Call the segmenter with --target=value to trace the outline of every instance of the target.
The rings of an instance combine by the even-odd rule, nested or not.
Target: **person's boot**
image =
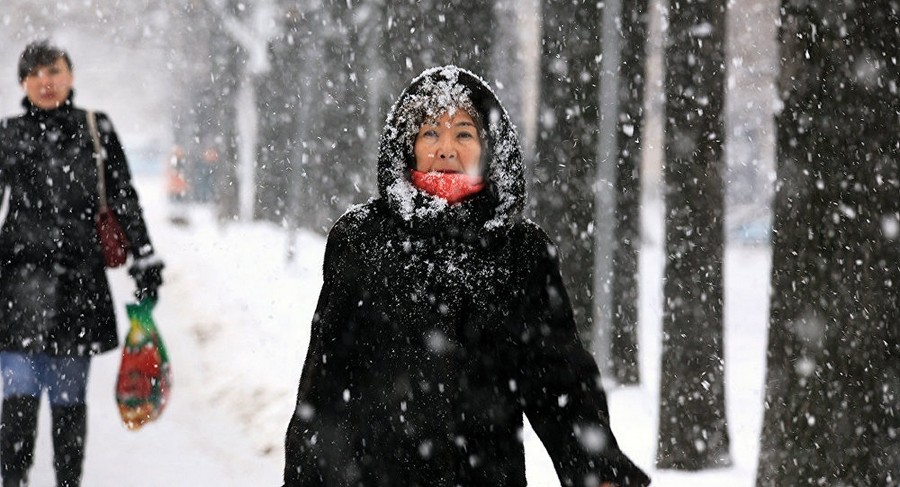
[[[52,432],[54,455],[54,464],[57,481],[57,487],[78,487],[81,481],[86,434],[86,404],[80,404],[68,406],[51,406],[52,420]]]
[[[25,396],[4,398],[0,415],[0,472],[3,487],[21,487],[27,485],[27,476],[33,460],[39,404],[39,397]]]

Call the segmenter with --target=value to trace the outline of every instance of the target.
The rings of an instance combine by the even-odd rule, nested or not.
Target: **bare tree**
[[[254,205],[254,218],[280,223],[288,221],[290,217],[291,186],[297,182],[291,162],[294,149],[300,142],[299,106],[301,98],[298,68],[302,63],[298,60],[294,27],[297,11],[288,11],[281,19],[284,34],[269,43],[270,70],[258,78],[256,102],[259,116],[258,135],[256,155],[257,159],[255,184],[257,188]]]
[[[666,50],[666,128],[665,132],[666,230],[665,300],[657,462],[659,468],[694,470],[730,464],[725,404],[723,341],[723,184],[720,173],[723,166],[725,65],[724,52],[726,1],[712,0],[704,2],[673,1],[670,6],[668,46]]]
[[[614,377],[620,384],[634,384],[640,381],[637,328],[638,322],[638,251],[641,239],[640,230],[640,177],[644,95],[646,72],[646,48],[648,29],[648,0],[632,0],[624,3],[617,27],[620,49],[618,96],[618,115],[616,119],[616,196],[615,211],[616,225],[613,238],[612,319],[610,326],[610,360]]]
[[[495,30],[495,12],[491,2],[475,0],[397,0],[383,2],[381,10],[382,26],[381,55],[386,75],[383,97],[383,110],[386,110],[412,78],[427,68],[449,64],[453,64],[483,76],[489,76],[493,34]]]
[[[237,176],[238,156],[238,140],[236,100],[242,79],[240,63],[244,54],[239,45],[225,32],[221,23],[212,23],[209,50],[210,76],[211,82],[201,95],[201,103],[200,112],[206,114],[200,120],[201,141],[206,157],[206,162],[211,165],[212,174],[213,194],[218,219],[223,222],[235,220],[239,215],[239,181]]]
[[[256,186],[254,179],[257,154],[256,149],[258,113],[256,100],[256,78],[269,70],[268,46],[270,39],[277,35],[274,6],[270,0],[260,0],[249,5],[235,0],[204,0],[205,10],[210,17],[211,29],[212,89],[217,99],[213,111],[219,130],[209,145],[217,152],[218,157],[214,164],[215,196],[220,221],[252,215]],[[241,90],[249,102],[240,104]]]
[[[238,156],[236,99],[241,82],[242,65],[246,60],[246,52],[227,32],[224,19],[238,14],[237,1],[192,0],[184,3],[170,2],[167,6],[171,20],[167,30],[173,69],[173,91],[177,92],[173,106],[173,126],[175,143],[184,145],[193,170],[189,174],[193,197],[199,201],[214,201],[218,220],[225,222],[234,220],[239,214],[239,202],[237,168]]]
[[[325,3],[330,25],[322,27],[328,30],[322,40],[324,62],[314,74],[319,90],[316,115],[321,121],[318,134],[319,154],[312,156],[319,159],[320,167],[306,182],[316,189],[318,209],[322,223],[316,230],[326,232],[333,222],[354,203],[364,202],[374,193],[375,185],[376,142],[379,134],[372,131],[367,74],[378,61],[367,56],[368,49],[362,47],[375,42],[370,24],[377,23],[377,12],[371,2],[346,2],[337,1]]]
[[[374,149],[377,135],[373,129],[367,74],[377,67],[377,61],[366,55],[373,43],[372,28],[380,23],[373,17],[374,9],[372,2],[310,2],[300,6],[293,6],[283,10],[281,36],[272,40],[269,50],[274,68],[267,74],[260,90],[264,103],[258,103],[259,110],[271,119],[260,125],[265,131],[259,145],[257,215],[287,224],[291,233],[300,227],[325,234],[334,221],[352,204],[370,198],[374,187]]]
[[[536,217],[560,247],[562,272],[582,338],[587,345],[593,337],[594,195],[593,188],[599,149],[599,96],[602,4],[590,1],[543,0],[541,4],[542,34],[539,122],[533,185]]]
[[[776,197],[765,407],[757,480],[757,486],[808,485],[895,485],[900,477],[900,331],[898,324],[900,269],[900,137],[897,130],[900,35],[900,5],[897,1],[819,2],[782,0],[779,38],[781,51],[779,94],[784,106],[776,117],[778,178]]]

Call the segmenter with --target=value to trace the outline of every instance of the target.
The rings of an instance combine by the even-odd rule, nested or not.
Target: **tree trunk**
[[[513,124],[518,128],[524,153],[528,153],[525,131],[525,103],[523,92],[526,81],[526,49],[522,41],[524,30],[519,17],[532,12],[533,0],[493,0],[492,12],[494,16],[491,45],[488,53],[490,57],[489,64],[478,74],[490,82],[504,106]],[[533,36],[529,36],[529,41],[536,41]]]
[[[284,38],[278,39],[273,51],[278,53],[276,67],[282,102],[277,108],[291,134],[284,137],[286,141],[284,168],[289,174],[284,194],[288,216],[286,220],[290,232],[302,227],[325,235],[334,223],[352,204],[363,202],[373,195],[375,186],[375,151],[378,135],[372,130],[370,97],[366,83],[367,74],[377,68],[377,61],[368,58],[367,50],[357,48],[372,43],[369,25],[379,23],[372,15],[370,2],[330,2],[324,5],[310,5],[288,9]]]
[[[184,146],[186,166],[185,170],[191,200],[206,203],[216,201],[217,189],[214,184],[213,178],[219,159],[220,146],[225,140],[223,135],[233,131],[233,120],[226,119],[223,132],[223,114],[218,108],[231,103],[233,109],[235,92],[225,94],[224,89],[237,83],[224,74],[230,70],[228,66],[235,53],[220,50],[222,43],[235,48],[220,27],[210,20],[217,18],[203,2],[176,3],[171,1],[169,6],[175,14],[168,26],[168,39],[171,44],[171,59],[174,82],[172,88],[176,92],[173,113],[173,137],[177,144]],[[237,190],[233,192],[234,200],[233,216],[237,214]]]
[[[239,192],[239,181],[237,176],[238,156],[237,129],[237,109],[236,104],[241,81],[241,66],[246,60],[246,55],[237,43],[232,40],[220,21],[214,21],[210,28],[209,61],[210,65],[209,86],[204,97],[201,109],[207,116],[203,117],[200,137],[211,168],[213,199],[215,204],[217,218],[222,222],[232,221],[238,218],[240,209]],[[231,0],[227,7],[229,13],[236,17],[239,12],[236,4]],[[215,14],[209,13],[211,18],[215,18]]]
[[[325,33],[323,40],[323,68],[313,80],[319,91],[317,116],[321,118],[317,133],[318,153],[314,157],[319,161],[318,169],[310,173],[307,183],[315,190],[315,199],[320,213],[317,231],[327,232],[335,221],[354,203],[363,203],[371,197],[376,187],[376,153],[369,138],[378,139],[378,134],[370,134],[368,93],[365,83],[366,75],[373,60],[367,59],[363,50],[357,47],[370,41],[361,37],[365,24],[373,21],[362,16],[371,14],[371,10],[366,3],[337,1],[327,3],[325,9],[330,11],[329,25],[321,26]]]
[[[207,175],[207,165],[203,160],[203,152],[202,141],[209,129],[206,121],[210,119],[209,107],[212,103],[213,98],[208,84],[197,83],[196,79],[210,79],[210,70],[205,60],[209,58],[212,34],[209,27],[204,25],[203,20],[208,17],[208,12],[192,3],[180,4],[172,4],[168,6],[175,14],[167,32],[171,58],[173,82],[171,88],[173,92],[172,122],[173,138],[175,145],[183,148],[185,155],[185,177],[189,187],[187,195],[190,200],[198,202],[207,202],[212,198]],[[194,27],[188,36],[188,26]],[[196,49],[188,49],[192,44]]]
[[[616,226],[614,231],[611,329],[610,338],[611,365],[615,379],[622,384],[637,384],[640,380],[637,327],[638,323],[638,250],[641,242],[640,199],[640,176],[644,94],[644,86],[646,75],[646,53],[648,0],[632,0],[624,3],[618,29],[620,50],[618,97],[616,179]]]
[[[533,186],[536,217],[560,248],[562,273],[583,341],[589,346],[593,337],[594,187],[597,160],[599,155],[599,98],[602,2],[545,0],[541,4],[543,41],[541,60],[539,123]]]
[[[487,79],[490,73],[490,60],[495,28],[495,14],[491,5],[479,0],[397,0],[384,3],[382,10],[383,40],[382,58],[385,64],[386,80],[383,108],[385,117],[389,108],[412,79],[427,68],[449,64],[457,65]]]
[[[289,186],[294,179],[290,164],[290,152],[299,135],[299,128],[296,120],[297,100],[297,87],[294,82],[294,68],[289,61],[291,60],[290,45],[283,36],[270,42],[269,54],[271,66],[270,71],[262,75],[257,87],[257,108],[259,116],[256,175],[256,184],[257,188],[254,204],[254,219],[262,219],[282,224],[288,217],[289,207]]]
[[[327,24],[326,10],[318,7],[297,7],[289,10],[286,16],[285,37],[278,40],[278,49],[282,54],[284,67],[289,70],[284,80],[287,85],[284,89],[291,95],[292,100],[286,108],[286,116],[290,117],[297,131],[287,153],[290,180],[287,191],[288,209],[289,258],[292,254],[293,239],[297,229],[302,228],[323,233],[328,229],[322,229],[324,219],[318,218],[319,208],[317,195],[318,187],[317,173],[321,164],[321,145],[320,135],[323,129],[320,113],[324,99],[321,92],[321,85],[324,81],[324,44],[325,34],[321,31],[323,24]],[[318,69],[304,68],[317,65]]]
[[[670,5],[669,42],[666,54],[666,94],[665,173],[667,210],[662,371],[657,460],[657,467],[690,470],[729,465],[730,461],[725,405],[723,339],[723,185],[720,173],[723,164],[725,64],[724,59],[725,0],[703,2],[674,2]]]
[[[888,0],[849,2],[802,2],[782,0],[779,38],[782,52],[778,90],[784,107],[776,117],[778,177],[776,199],[765,407],[757,480],[757,486],[806,485],[894,485],[900,477],[900,336],[898,296],[900,249],[900,170],[900,137],[897,130],[900,29],[897,2]]]

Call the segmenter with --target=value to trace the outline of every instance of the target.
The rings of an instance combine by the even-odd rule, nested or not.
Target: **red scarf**
[[[411,169],[411,182],[417,188],[432,195],[445,199],[451,204],[455,204],[480,191],[484,188],[483,178],[479,176],[472,176],[462,173],[440,172],[422,172]]]

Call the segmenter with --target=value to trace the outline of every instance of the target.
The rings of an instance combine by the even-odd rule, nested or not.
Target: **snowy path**
[[[151,235],[169,267],[166,271],[167,282],[161,293],[161,301],[154,314],[166,342],[173,365],[175,380],[170,404],[160,419],[137,432],[127,431],[120,422],[113,393],[120,352],[104,354],[93,361],[88,394],[89,426],[84,478],[84,487],[237,486],[280,486],[281,458],[274,455],[263,456],[247,435],[245,427],[224,408],[214,407],[215,401],[208,393],[217,373],[206,366],[204,349],[198,348],[194,319],[199,311],[215,306],[215,302],[197,303],[207,295],[191,291],[196,282],[182,277],[192,269],[187,265],[200,250],[196,246],[184,247],[187,236],[166,224],[164,209],[156,180],[142,181],[138,188],[145,208]],[[52,462],[52,448],[49,436],[49,414],[45,399],[42,405],[35,464],[31,474],[32,485],[41,487],[55,484]],[[129,299],[134,286],[124,269],[109,272],[118,311],[123,313],[125,300]],[[120,336],[124,336],[126,318],[119,316]],[[244,385],[235,383],[247,396],[253,392]]]
[[[324,238],[303,232],[298,236],[296,261],[286,266],[287,239],[283,230],[269,224],[247,223],[219,226],[205,209],[194,210],[190,227],[174,227],[166,221],[166,207],[159,178],[141,178],[138,188],[145,207],[152,237],[167,264],[166,281],[155,315],[170,351],[176,378],[171,404],[160,420],[135,434],[121,426],[112,394],[119,356],[112,352],[94,361],[89,392],[89,433],[84,482],[85,487],[124,486],[147,487],[170,486],[280,486],[284,432],[293,407],[295,390],[307,345],[310,323],[320,286]],[[642,386],[608,390],[613,428],[625,452],[650,473],[657,487],[752,487],[758,447],[768,293],[769,252],[765,248],[731,247],[726,253],[726,352],[727,402],[734,466],[699,473],[659,472],[652,468],[656,447],[662,297],[662,250],[651,244],[660,240],[653,235],[642,253],[641,338]],[[529,486],[558,487],[553,467],[532,430],[524,431]],[[42,411],[33,486],[53,485],[47,406]],[[123,269],[110,272],[119,311],[132,291],[132,283]],[[124,316],[119,325],[124,332]]]

